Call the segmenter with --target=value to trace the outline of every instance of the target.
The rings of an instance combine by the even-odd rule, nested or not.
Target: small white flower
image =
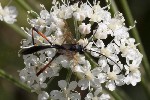
[[[65,21],[64,23],[63,19],[60,18],[53,13],[51,13],[50,16],[49,23],[52,23],[52,22],[56,25],[57,25],[58,28],[63,29],[65,25]],[[50,24],[50,25],[51,25],[52,24]]]
[[[124,24],[124,20],[125,21],[123,16],[122,13],[118,13],[120,12],[116,13],[114,18],[110,19],[109,22],[108,27],[114,31],[121,28]]]
[[[73,11],[72,6],[68,6],[62,5],[59,12],[59,17],[65,19],[71,18],[72,16]]]
[[[106,84],[106,88],[107,88],[112,91],[115,90],[117,84],[117,86],[120,86],[124,84],[124,75],[121,74],[120,66],[119,68],[116,64],[115,66],[114,64],[113,69],[114,70],[110,71],[110,67],[108,66],[107,66],[102,70],[107,71],[107,76],[108,82]]]
[[[83,45],[81,46],[83,47],[87,46],[88,42],[88,40],[84,38],[85,39],[81,39],[78,41],[79,45]]]
[[[78,21],[83,21],[86,17],[91,18],[91,17],[93,13],[92,8],[88,5],[86,4],[88,3],[84,3],[80,6],[81,7],[77,9],[73,14],[74,18]]]
[[[74,17],[77,21],[81,21],[85,19],[85,16],[83,12],[82,14],[79,10],[79,12],[74,12],[73,17],[74,15]]]
[[[63,55],[59,56],[59,57],[56,63],[61,62],[59,63],[63,66],[62,67],[66,68],[69,67],[70,62],[69,61],[67,57],[65,56],[61,56]]]
[[[129,62],[130,62],[127,58],[127,65],[125,65],[126,73],[127,76],[126,76],[124,81],[127,85],[132,84],[134,87],[137,83],[138,82],[142,81],[141,80],[141,74],[139,70],[137,69],[139,69],[139,65],[141,61],[141,58],[139,62],[139,60],[135,61],[137,60],[132,61],[131,65]]]
[[[75,66],[77,67],[81,67],[79,69],[81,70],[79,71],[78,72],[79,76],[81,73],[82,78],[80,81],[79,79],[78,86],[81,87],[81,90],[84,90],[91,87],[92,85],[92,87],[101,88],[101,83],[103,83],[107,80],[106,79],[105,75],[106,77],[105,73],[101,73],[102,69],[99,67],[95,68],[92,70],[91,71],[91,67],[88,61],[86,61],[84,65],[85,66]]]
[[[79,31],[80,33],[85,35],[90,33],[91,25],[91,24],[84,25],[86,24],[84,23],[82,23],[79,27]]]
[[[12,6],[8,6],[10,7],[6,6],[5,5],[4,10],[2,7],[0,2],[0,20],[3,21],[3,19],[6,23],[11,24],[12,24],[17,21],[16,18],[18,14],[17,9],[16,11],[16,7]]]
[[[102,40],[98,39],[95,45],[97,45],[95,46],[99,48],[100,47],[104,47],[105,45]]]
[[[123,26],[122,27],[114,31],[113,34],[115,37],[115,39],[119,39],[117,40],[128,38],[129,36],[128,28],[127,28]]]
[[[70,83],[68,86],[67,83],[65,80],[60,80],[58,83],[58,84],[61,89],[61,91],[55,90],[51,91],[51,93],[50,94],[52,99],[55,100],[80,100],[81,99],[80,94],[74,91],[74,90],[77,86],[77,82],[75,81],[70,82]]]
[[[97,26],[99,26],[94,36],[96,37],[94,38],[101,39],[106,39],[108,35],[109,35],[111,31],[109,30],[107,25],[104,23],[99,23],[99,25]]]
[[[49,98],[49,94],[47,92],[43,91],[38,95],[38,100],[48,100]]]
[[[91,21],[98,22],[104,21],[105,22],[109,22],[107,21],[111,20],[111,13],[104,9],[105,8],[107,7],[105,7],[101,8],[99,5],[99,1],[97,4],[95,3],[92,8],[93,8],[94,13],[93,13],[91,17]]]
[[[98,89],[94,92],[94,96],[92,93],[88,93],[85,98],[85,100],[110,100],[110,96],[107,94],[103,94],[99,95],[101,91],[99,90],[101,89]]]

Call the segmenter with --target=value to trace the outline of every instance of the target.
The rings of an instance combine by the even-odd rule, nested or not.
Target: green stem
[[[15,23],[13,24],[7,24],[8,26],[12,28],[12,29],[16,31],[16,33],[23,37],[27,37],[23,30],[16,24]]]
[[[27,11],[30,11],[34,9],[32,7],[31,8],[29,4],[24,1],[26,0],[16,0],[16,1],[21,7]],[[31,17],[36,18],[38,16],[36,15],[32,13],[33,14],[30,14]]]
[[[86,60],[87,58],[93,68],[98,66],[98,64],[93,60],[95,59],[92,59],[90,55],[86,52],[84,52],[84,54],[86,58]]]
[[[109,94],[112,95],[115,100],[125,100],[121,97],[120,96],[116,91],[110,91],[108,89],[107,93],[109,91]]]
[[[111,7],[110,11],[113,16],[118,10],[117,6],[114,0],[111,0],[111,2],[110,9]]]
[[[12,76],[7,74],[7,73],[0,69],[0,77],[4,78],[5,79],[6,79],[14,84],[19,87],[27,91],[27,92],[31,92],[31,91],[27,86],[13,78]]]
[[[26,10],[29,11],[33,9],[24,1],[26,0],[15,0],[18,4]]]
[[[133,36],[136,40],[139,44],[140,42],[140,45],[138,47],[141,52],[143,55],[143,59],[142,63],[144,67],[146,74],[146,75],[150,80],[150,71],[149,73],[150,69],[150,65],[146,54],[143,46],[138,32],[136,27],[132,29],[131,32]],[[126,16],[128,25],[133,26],[134,25],[134,21],[130,10],[126,0],[119,0],[121,4],[121,5],[123,8],[125,15]]]
[[[72,74],[72,70],[70,69],[68,69],[68,72],[66,78],[67,83],[69,84]]]
[[[148,98],[150,98],[150,90],[148,85],[146,85],[150,83],[147,83],[145,79],[143,77],[141,83],[141,84],[144,90],[146,95],[147,95]]]
[[[75,32],[76,40],[79,40],[80,39],[80,35],[78,31],[78,24],[76,20],[74,18],[74,22]]]
[[[116,92],[119,96],[126,99],[127,100],[133,100],[128,96],[129,95],[125,93],[125,91],[118,87],[116,88],[118,89],[115,89]],[[119,93],[120,94],[118,94],[118,93]]]
[[[12,0],[9,0],[8,4],[5,6],[9,6],[12,2]]]

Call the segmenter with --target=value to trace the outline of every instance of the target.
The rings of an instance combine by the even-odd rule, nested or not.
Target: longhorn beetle
[[[92,50],[88,50],[86,48],[87,45],[89,44],[86,45],[85,47],[83,47],[80,45],[79,44],[62,44],[62,45],[52,44],[44,34],[40,32],[35,27],[32,28],[32,41],[34,46],[28,48],[24,48],[21,50],[21,52],[20,52],[22,55],[28,55],[28,54],[31,54],[41,50],[44,50],[49,48],[54,48],[57,49],[57,51],[55,55],[45,66],[42,68],[36,73],[37,76],[39,76],[43,71],[45,71],[46,68],[49,67],[50,64],[51,64],[51,63],[54,59],[56,59],[58,56],[62,55],[63,53],[60,51],[65,50],[65,51],[75,52],[76,53],[78,52],[79,54],[84,54],[87,51],[98,53],[100,55],[104,56],[116,64],[120,68],[119,65],[116,62],[109,58],[110,58],[105,56],[106,56],[98,52],[95,51],[92,51]],[[34,31],[40,35],[41,36],[49,42],[50,45],[39,45],[39,46],[36,46],[34,42],[34,36],[33,36]],[[92,34],[93,31],[91,30],[91,33],[90,34],[92,34],[91,37],[93,39],[94,36],[97,30],[97,28],[96,31],[94,32],[94,34]],[[98,24],[97,25],[95,25],[97,27],[98,26]],[[92,27],[91,28],[92,29]],[[94,25],[94,24],[93,24]],[[94,29],[93,29],[94,30]]]

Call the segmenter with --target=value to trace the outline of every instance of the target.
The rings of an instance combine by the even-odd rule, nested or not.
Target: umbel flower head
[[[12,24],[17,21],[16,18],[18,14],[17,9],[16,11],[16,7],[12,6],[5,6],[3,9],[0,2],[0,20],[3,21],[4,21],[9,24]]]
[[[75,3],[71,5],[69,1],[66,2],[62,0],[61,3],[57,2],[53,0],[53,5],[51,8],[50,12],[45,9],[44,5],[41,5],[41,10],[39,16],[35,11],[30,11],[27,13],[36,13],[38,17],[33,19],[28,18],[27,21],[32,27],[31,29],[25,28],[27,29],[22,28],[27,35],[27,39],[22,40],[22,49],[20,52],[23,56],[25,68],[21,70],[19,75],[22,81],[26,83],[33,91],[39,94],[38,99],[41,100],[46,100],[50,98],[54,100],[79,100],[83,97],[86,100],[96,99],[101,100],[107,100],[111,97],[103,91],[102,85],[106,87],[108,90],[113,91],[117,86],[121,86],[125,84],[129,85],[130,83],[134,86],[141,81],[141,75],[139,70],[139,66],[142,59],[142,55],[137,48],[137,45],[134,38],[129,37],[129,32],[130,28],[127,28],[124,23],[125,20],[121,13],[117,12],[113,18],[110,12],[108,12],[109,6],[103,7],[100,6],[100,2],[94,0],[92,5],[87,1],[86,3],[80,2]],[[56,78],[62,75],[60,72],[63,68],[63,70],[68,70],[68,74],[66,76],[66,80],[62,79],[58,83],[59,90],[49,90],[49,85],[53,87],[47,80],[51,81]],[[91,91],[84,97],[83,96],[81,91],[90,90],[93,88],[95,92]],[[78,77],[78,80],[72,80],[75,75]],[[49,94],[46,90],[52,91]],[[80,87],[80,91],[78,91]]]

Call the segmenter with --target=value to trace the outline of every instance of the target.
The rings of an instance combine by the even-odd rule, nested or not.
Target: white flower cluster
[[[103,92],[102,85],[109,89],[111,91],[115,90],[116,86],[121,86],[125,84],[129,85],[130,83],[134,86],[141,81],[141,74],[139,70],[139,66],[142,59],[142,55],[136,47],[139,44],[135,44],[135,39],[129,37],[129,28],[125,27],[124,22],[124,18],[121,13],[118,13],[112,18],[110,12],[108,12],[107,7],[100,7],[99,2],[94,1],[92,6],[88,1],[85,3],[74,3],[73,5],[69,5],[70,2],[66,2],[62,1],[62,4],[53,0],[53,5],[49,13],[41,4],[42,9],[40,13],[37,18],[33,19],[27,19],[29,23],[33,27],[38,30],[29,29],[27,28],[23,30],[27,33],[28,38],[23,40],[21,48],[25,49],[37,47],[41,46],[42,47],[50,45],[54,46],[54,48],[49,48],[45,49],[39,48],[35,50],[36,52],[23,55],[24,63],[26,67],[20,71],[19,75],[22,81],[26,83],[35,92],[39,94],[38,99],[41,100],[46,100],[50,98],[53,100],[81,100],[81,98],[87,100],[106,100],[111,99],[109,95]],[[57,82],[61,90],[53,90],[49,93],[45,91],[49,84],[48,84],[47,80],[51,81],[56,77],[61,76],[60,71],[62,69],[66,69],[71,71],[72,73],[70,76],[66,75],[66,80],[63,79]],[[76,43],[77,45],[75,50],[65,48],[64,45],[71,46]],[[83,98],[81,91],[87,90],[87,89],[91,91]],[[79,79],[75,81],[71,80],[71,79],[72,74],[79,76]],[[40,35],[35,32],[38,31],[43,33],[45,35]],[[61,54],[56,57],[54,56],[58,53]],[[47,67],[43,70],[41,70],[45,66]],[[32,11],[28,13],[36,13]],[[33,37],[35,43],[33,45]],[[82,53],[78,51],[82,49]],[[50,85],[52,88],[53,86],[51,83]],[[80,46],[81,48],[76,48]],[[40,73],[37,75],[38,71]]]
[[[2,7],[0,2],[0,20],[3,21],[4,21],[9,24],[12,24],[17,21],[16,18],[18,14],[17,9],[16,11],[16,7],[12,6],[5,6],[4,9]]]

